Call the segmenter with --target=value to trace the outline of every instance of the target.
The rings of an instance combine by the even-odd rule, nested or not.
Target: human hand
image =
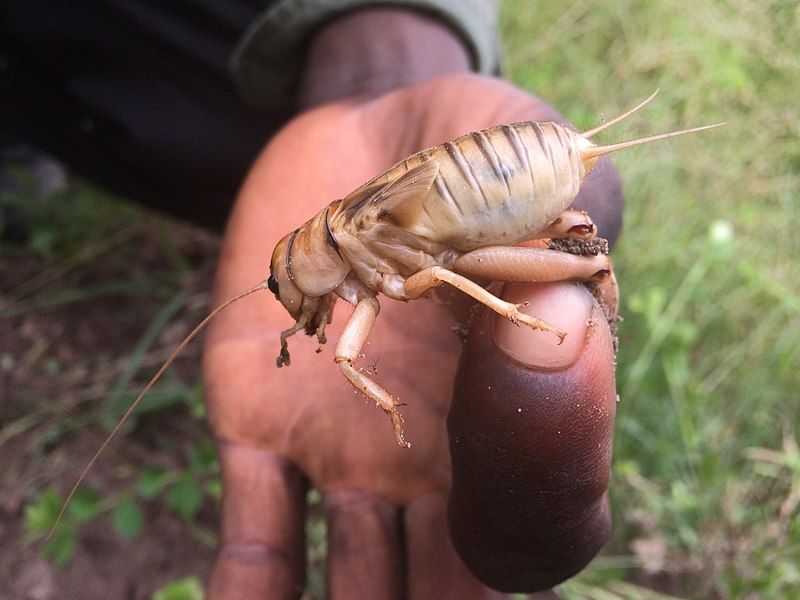
[[[317,355],[315,339],[293,337],[291,368],[275,369],[280,334],[292,320],[274,298],[259,294],[239,303],[213,323],[205,345],[204,366],[210,421],[218,442],[223,471],[222,544],[211,582],[211,598],[298,597],[304,583],[305,495],[309,483],[322,491],[328,525],[328,578],[331,597],[491,597],[495,595],[472,575],[454,549],[446,524],[449,491],[452,534],[461,554],[484,580],[501,589],[546,588],[575,573],[596,553],[607,535],[609,519],[606,500],[615,395],[610,334],[601,313],[583,286],[569,283],[544,286],[507,285],[503,297],[529,300],[526,311],[569,332],[561,347],[547,334],[517,328],[481,311],[477,313],[459,366],[460,344],[450,329],[459,321],[449,308],[424,301],[407,303],[384,301],[361,367],[379,358],[377,381],[409,406],[403,408],[410,450],[398,448],[386,415],[363,401],[333,364],[332,344]],[[216,282],[216,300],[223,300],[265,278],[274,243],[333,200],[341,197],[412,152],[497,123],[558,118],[546,104],[499,80],[460,75],[439,78],[368,99],[334,103],[300,114],[270,141],[245,181],[228,227]],[[597,168],[580,199],[607,238],[618,227],[617,182],[614,170]],[[335,341],[351,309],[340,302],[328,336]],[[452,471],[445,421],[448,410]]]

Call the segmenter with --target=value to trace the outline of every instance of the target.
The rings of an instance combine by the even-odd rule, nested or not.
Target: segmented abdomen
[[[488,245],[509,245],[528,238],[552,222],[572,201],[577,194],[585,174],[577,144],[582,138],[573,131],[555,123],[523,122],[511,125],[504,125],[473,133],[416,154],[398,164],[388,174],[388,181],[426,160],[437,160],[440,165],[439,173],[416,219],[404,225],[409,231],[466,251]]]

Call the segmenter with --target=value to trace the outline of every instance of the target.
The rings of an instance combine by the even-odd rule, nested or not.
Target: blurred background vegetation
[[[503,0],[502,23],[508,78],[549,101],[581,129],[591,128],[633,106],[659,87],[662,93],[638,115],[599,136],[604,143],[723,120],[730,123],[724,128],[615,155],[626,185],[625,230],[613,254],[622,294],[618,387],[619,395],[612,494],[614,534],[606,549],[583,573],[558,589],[564,597],[605,599],[668,596],[699,598],[794,598],[800,586],[800,449],[798,445],[800,391],[800,8],[792,1],[718,0],[696,3],[675,0],[550,2]],[[61,499],[49,485],[60,472],[75,473],[96,444],[93,438],[69,455],[75,429],[107,427],[184,330],[206,310],[217,241],[214,237],[143,212],[78,181],[44,194],[28,168],[6,167],[19,186],[3,193],[3,202],[28,206],[34,218],[28,242],[0,247],[0,332],[5,340],[0,355],[0,379],[8,396],[0,405],[0,450],[10,461],[4,464],[0,507],[7,518],[24,515],[24,526],[0,528],[29,560]],[[219,497],[218,465],[203,422],[201,391],[197,382],[196,348],[154,394],[131,428],[142,442],[110,457],[103,490],[87,487],[71,506],[66,525],[44,550],[49,560],[62,566],[74,558],[77,530],[106,522],[120,535],[120,547],[176,520],[207,550],[158,581],[160,599],[202,598],[202,580],[215,543],[215,505]],[[309,523],[309,598],[323,594],[325,529],[318,516]],[[104,334],[93,342],[77,320]],[[145,470],[133,464],[131,457],[155,461]],[[319,496],[311,493],[312,514],[318,514]],[[142,449],[150,443],[158,449],[157,456]],[[82,342],[58,344],[58,336]]]
[[[795,597],[800,587],[800,454],[797,443],[800,406],[800,105],[796,99],[800,77],[800,9],[795,2],[736,0],[690,3],[677,0],[555,3],[509,0],[503,3],[503,27],[509,78],[549,100],[580,127],[589,128],[621,112],[660,87],[659,97],[638,115],[600,136],[603,141],[623,140],[650,133],[727,120],[723,129],[615,155],[625,182],[627,202],[623,235],[613,253],[622,296],[618,382],[619,393],[613,479],[614,535],[601,557],[561,591],[568,597],[651,597],[630,587],[635,584],[689,597]]]

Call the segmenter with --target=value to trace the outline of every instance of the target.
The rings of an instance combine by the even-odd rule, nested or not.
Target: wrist
[[[466,45],[453,29],[440,20],[407,9],[383,7],[363,9],[340,18],[323,27],[310,43],[299,91],[299,107],[306,108],[350,96],[374,96],[402,86],[409,85],[446,74],[468,72],[472,70],[471,59]]]
[[[329,98],[344,83],[349,85],[348,91],[385,90],[441,75],[468,70],[487,75],[498,75],[500,71],[500,50],[497,30],[498,0],[278,0],[252,22],[238,43],[231,62],[232,75],[243,101],[253,109],[272,111],[287,115],[298,108],[301,101],[306,108]],[[331,80],[332,74],[343,68],[346,72]],[[468,67],[463,62],[465,52]],[[305,90],[301,100],[301,85]]]

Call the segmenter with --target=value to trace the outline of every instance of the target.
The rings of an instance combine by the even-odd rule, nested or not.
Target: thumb
[[[449,508],[449,524],[453,542],[465,562],[484,583],[502,591],[529,592],[550,588],[577,573],[594,557],[609,536],[610,520],[606,491],[610,475],[612,432],[616,400],[612,338],[602,311],[584,286],[570,282],[544,285],[522,284],[506,285],[503,297],[512,302],[529,301],[525,311],[568,332],[561,347],[551,334],[520,328],[484,309],[474,320],[458,370],[447,424],[454,472]]]

